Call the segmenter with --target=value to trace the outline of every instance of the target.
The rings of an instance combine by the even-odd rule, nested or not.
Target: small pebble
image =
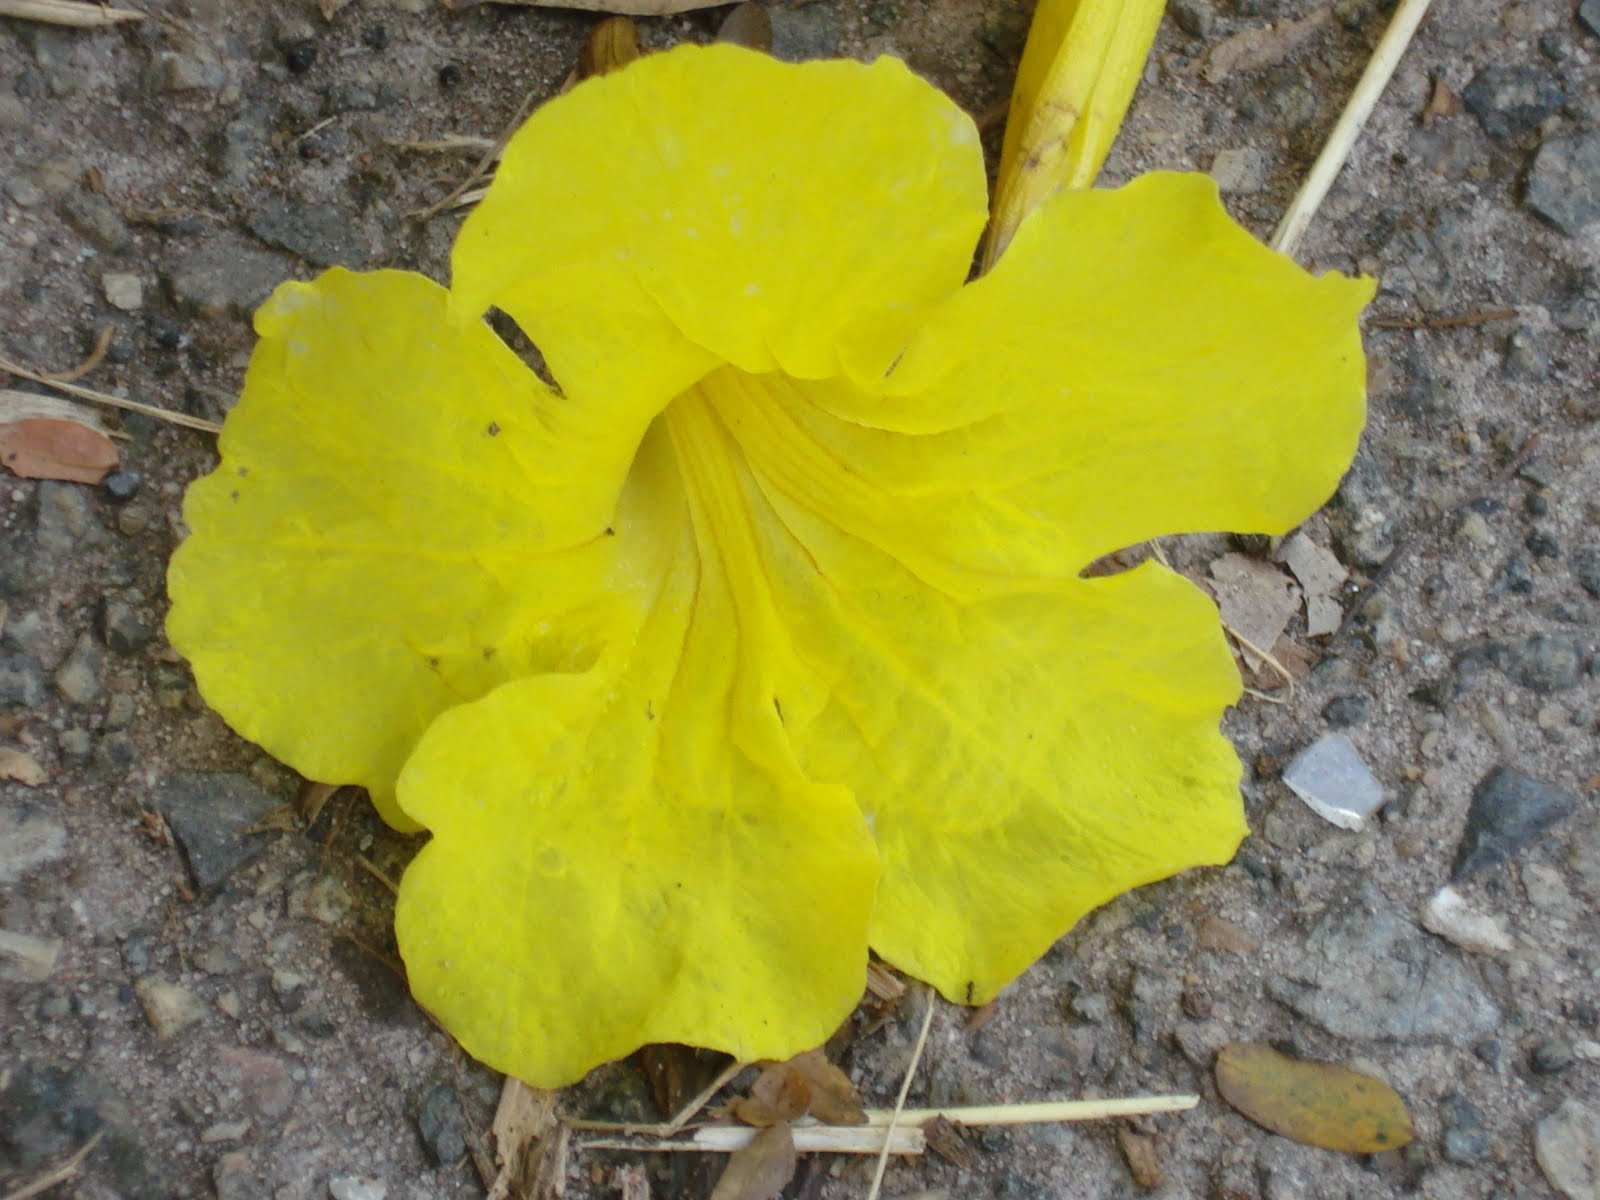
[[[140,474],[129,470],[116,470],[108,474],[101,482],[100,486],[103,492],[115,503],[124,504],[131,500],[138,494],[142,481]]]
[[[161,1039],[168,1040],[197,1022],[204,1016],[205,1006],[191,993],[177,984],[154,979],[143,979],[134,985],[134,991],[151,1025]]]
[[[102,277],[102,286],[107,300],[113,307],[126,312],[134,312],[142,309],[144,298],[144,284],[137,274],[118,272],[111,272]]]
[[[1473,911],[1453,888],[1446,886],[1438,891],[1423,908],[1420,921],[1425,929],[1471,952],[1484,954],[1507,953],[1513,948],[1512,939],[1501,923],[1495,918]]]
[[[1553,1075],[1561,1073],[1573,1065],[1576,1059],[1572,1044],[1564,1039],[1557,1037],[1548,1037],[1541,1040],[1534,1048],[1530,1056],[1529,1065],[1534,1073],[1542,1075]]]

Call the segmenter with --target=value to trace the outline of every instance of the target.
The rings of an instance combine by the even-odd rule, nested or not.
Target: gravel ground
[[[1312,637],[1296,614],[1276,654],[1304,678],[1230,714],[1253,834],[1233,864],[1147,888],[1107,906],[1065,938],[979,1021],[941,1003],[911,1103],[975,1103],[1192,1089],[1197,1111],[1132,1123],[1166,1180],[1135,1172],[1113,1126],[969,1132],[970,1165],[930,1158],[890,1167],[887,1197],[1600,1197],[1600,453],[1600,9],[1595,0],[1453,1],[1431,15],[1301,250],[1302,262],[1381,278],[1367,325],[1372,417],[1364,448],[1334,503],[1304,529],[1347,568],[1339,632]],[[286,811],[301,782],[208,714],[162,634],[164,563],[178,536],[181,490],[214,460],[210,437],[127,415],[123,471],[99,487],[0,479],[0,745],[31,757],[44,779],[0,783],[0,1196],[38,1177],[99,1132],[81,1173],[52,1194],[88,1197],[381,1198],[481,1195],[473,1154],[500,1088],[410,1002],[393,961],[388,890],[416,846],[382,828],[358,794],[337,792],[312,821]],[[405,219],[471,164],[397,149],[396,140],[497,134],[528,92],[554,93],[593,18],[487,5],[451,13],[420,0],[357,0],[329,21],[299,3],[151,2],[162,19],[104,32],[0,21],[0,305],[4,354],[54,370],[79,362],[108,325],[108,355],[84,383],[215,420],[228,408],[250,348],[247,312],[278,282],[331,264],[412,266],[442,279],[457,218]],[[1108,178],[1161,166],[1212,170],[1244,224],[1268,234],[1337,115],[1389,14],[1377,0],[1174,0]],[[1004,101],[1026,28],[1027,0],[823,0],[772,6],[776,50],[792,57],[898,53],[977,115]],[[1407,1150],[1363,1158],[1311,1148],[1262,1131],[1219,1100],[1210,1073],[1219,1046],[1254,1040],[1380,1075],[1408,1102],[1419,1136]],[[1296,753],[1340,729],[1384,789],[1383,808],[1362,831],[1340,830],[1313,813],[1280,778]],[[891,1102],[924,1011],[917,993],[857,1016],[841,1058],[871,1105]],[[654,1119],[651,1084],[635,1062],[605,1067],[563,1099],[570,1112]],[[1195,538],[1169,549],[1198,578],[1226,551],[1271,567],[1273,548],[1252,539]],[[864,1195],[863,1164],[809,1163],[790,1195]],[[1467,907],[1500,923],[1491,936],[1423,915],[1451,874]],[[575,1158],[568,1196],[617,1196],[619,1156]],[[651,1162],[656,1196],[705,1196],[703,1164]],[[643,23],[650,46],[710,37],[719,12]]]

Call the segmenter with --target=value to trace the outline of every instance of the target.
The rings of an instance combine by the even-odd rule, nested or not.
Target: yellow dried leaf
[[[1371,1154],[1404,1146],[1414,1138],[1414,1127],[1403,1101],[1387,1084],[1369,1075],[1336,1065],[1294,1059],[1264,1044],[1231,1043],[1219,1053],[1215,1070],[1217,1087],[1224,1100],[1253,1121],[1274,1132],[1306,1144],[1349,1153]]]

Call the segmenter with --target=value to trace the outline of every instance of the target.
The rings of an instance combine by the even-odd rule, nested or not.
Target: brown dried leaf
[[[801,1076],[809,1087],[810,1096],[809,1113],[825,1123],[840,1125],[866,1124],[867,1118],[856,1088],[845,1073],[829,1062],[820,1049],[797,1056],[788,1065]]]
[[[33,758],[22,751],[14,748],[0,747],[0,781],[14,781],[29,787],[41,786],[46,780],[46,774]]]
[[[960,1128],[939,1114],[921,1125],[928,1149],[958,1168],[969,1168],[977,1162],[977,1156],[962,1135]]]
[[[1327,1149],[1360,1154],[1377,1153],[1406,1145],[1415,1137],[1411,1118],[1401,1098],[1381,1080],[1339,1065],[1296,1060],[1262,1044],[1231,1043],[1219,1051],[1215,1071],[1217,1087],[1224,1100],[1255,1123],[1294,1140]]]
[[[1137,1132],[1126,1126],[1120,1126],[1117,1131],[1118,1142],[1135,1183],[1142,1188],[1153,1189],[1161,1186],[1165,1181],[1164,1171],[1160,1165],[1155,1138]]]
[[[767,1127],[805,1115],[812,1103],[811,1087],[801,1073],[789,1062],[772,1064],[764,1069],[753,1084],[747,1097],[736,1100],[732,1106],[732,1115],[743,1123],[759,1127]]]
[[[1424,127],[1430,127],[1438,119],[1453,116],[1459,111],[1459,103],[1457,97],[1445,84],[1442,76],[1435,75],[1430,97],[1421,114],[1421,121]]]
[[[97,484],[118,462],[118,452],[91,412],[60,401],[19,392],[0,392],[0,462],[20,477]]]
[[[773,39],[773,30],[770,16],[763,5],[752,0],[746,0],[734,8],[723,21],[718,30],[717,37],[718,42],[727,42],[770,53]]]
[[[318,0],[318,8],[324,20],[329,21],[341,10],[350,4],[353,0]]]
[[[731,1155],[728,1163],[709,1200],[774,1200],[794,1175],[798,1159],[791,1130],[787,1122],[781,1122],[759,1132],[749,1144]]]

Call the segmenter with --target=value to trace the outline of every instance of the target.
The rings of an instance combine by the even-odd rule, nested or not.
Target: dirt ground
[[[1600,11],[1593,0],[1450,0],[1432,12],[1299,253],[1308,266],[1372,273],[1383,285],[1366,319],[1372,417],[1359,459],[1332,505],[1304,528],[1348,569],[1338,633],[1310,637],[1298,612],[1276,650],[1303,678],[1229,714],[1253,833],[1235,862],[1124,896],[1070,933],[979,1021],[941,1002],[909,1101],[915,1106],[1195,1091],[1197,1110],[1129,1123],[1161,1170],[1136,1172],[1112,1124],[968,1132],[965,1165],[931,1156],[890,1166],[886,1197],[1329,1197],[1600,1197],[1600,354]],[[411,1198],[482,1195],[475,1163],[501,1081],[466,1058],[411,1002],[394,965],[388,890],[416,846],[382,827],[358,793],[338,792],[312,821],[285,811],[301,782],[210,715],[160,632],[182,489],[215,461],[212,436],[127,414],[121,473],[99,487],[0,478],[0,746],[27,754],[44,780],[0,782],[0,1188],[8,1197],[99,1135],[80,1171],[49,1194],[74,1197]],[[47,370],[70,368],[111,327],[106,357],[83,384],[213,420],[227,411],[252,345],[247,313],[276,283],[333,264],[413,267],[442,280],[459,214],[407,218],[464,176],[472,156],[415,153],[398,142],[501,132],[525,95],[556,92],[594,17],[486,4],[454,12],[423,0],[356,0],[330,19],[296,1],[147,0],[151,20],[111,30],[70,30],[0,18],[0,354]],[[1378,0],[1174,0],[1106,181],[1155,167],[1212,170],[1242,223],[1267,236],[1327,134],[1390,14]],[[1005,99],[1025,32],[1029,0],[773,0],[774,50],[792,56],[900,54],[976,116]],[[1250,1040],[1378,1074],[1407,1101],[1418,1137],[1406,1150],[1364,1157],[1311,1148],[1262,1130],[1219,1099],[1211,1071],[1218,1048]],[[1359,832],[1325,823],[1281,781],[1286,762],[1333,729],[1342,729],[1385,790],[1382,811]],[[924,1012],[916,990],[892,1007],[863,1007],[839,1056],[871,1106],[891,1104]],[[631,1061],[603,1068],[561,1100],[571,1114],[656,1120],[651,1079]],[[1465,832],[1486,863],[1457,884],[1467,906],[1500,922],[1504,940],[1424,930],[1423,908],[1451,876]],[[786,1195],[864,1196],[869,1163],[815,1158]],[[632,1156],[588,1151],[571,1160],[567,1196],[614,1197]],[[1271,565],[1271,546],[1216,536],[1168,548],[1196,578],[1229,550]],[[641,23],[649,47],[711,37],[725,9]],[[705,1163],[649,1160],[656,1197],[707,1195]],[[1502,798],[1502,766],[1529,778]]]

